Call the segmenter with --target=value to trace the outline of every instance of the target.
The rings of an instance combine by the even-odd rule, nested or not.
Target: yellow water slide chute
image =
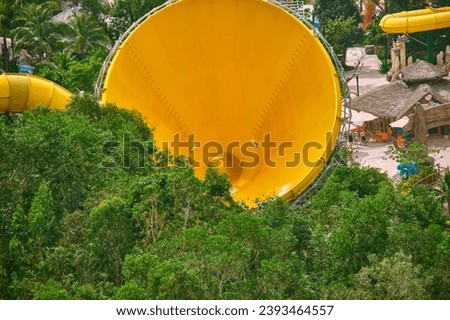
[[[428,7],[428,8],[419,10],[407,11],[392,14],[388,14],[383,17],[379,24],[383,31],[387,33],[411,33],[435,30],[439,29],[448,28],[450,27],[450,7],[436,8]]]
[[[131,29],[121,41],[104,71],[106,75],[102,81],[102,101],[141,112],[150,126],[155,128],[154,136],[158,147],[167,147],[175,153],[189,154],[198,165],[196,172],[201,179],[208,165],[218,166],[229,174],[233,187],[232,192],[235,199],[253,206],[256,200],[279,196],[291,199],[307,188],[323,168],[334,148],[340,127],[341,103],[339,77],[328,54],[315,33],[293,16],[271,1],[257,0],[182,0],[174,1],[151,14]]]
[[[46,79],[31,75],[19,74],[4,74],[6,73],[0,75],[0,113],[11,112],[20,112],[34,107],[39,104],[45,104],[52,108],[64,108],[71,98],[72,94],[62,87]]]

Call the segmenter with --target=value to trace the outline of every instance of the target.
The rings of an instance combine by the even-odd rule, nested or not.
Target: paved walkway
[[[372,167],[380,169],[381,172],[386,173],[391,177],[398,177],[396,169],[397,165],[396,161],[390,158],[389,146],[391,146],[391,143],[369,142],[367,144],[353,147],[353,157],[354,161],[358,162],[362,167]]]
[[[364,52],[364,48],[349,48],[347,52],[346,59],[346,65],[352,67],[356,65],[359,59],[362,59],[362,68],[359,74],[359,91],[360,95],[378,86],[389,83],[386,79],[386,75],[381,74],[379,70],[380,70],[381,62],[375,54],[367,55]],[[352,96],[356,95],[357,88],[356,76],[348,84],[351,92],[353,93]],[[348,71],[346,76],[351,76],[353,73],[353,71]]]
[[[440,137],[442,138],[430,139],[429,137],[428,144],[432,150],[433,149],[438,152],[437,153],[433,153],[432,155],[436,162],[440,166],[446,168],[450,168],[450,139]]]
[[[382,172],[395,179],[399,179],[396,169],[397,165],[396,161],[391,158],[389,148],[393,144],[389,143],[369,142],[366,145],[353,146],[353,159],[363,167],[372,167],[377,168]],[[432,151],[430,155],[435,159],[435,164],[445,168],[450,168],[450,140],[442,137],[440,138],[430,138],[428,141],[428,148]]]

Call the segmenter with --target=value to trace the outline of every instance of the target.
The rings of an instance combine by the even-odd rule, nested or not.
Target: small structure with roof
[[[449,135],[449,130],[450,118],[447,111],[450,104],[450,79],[448,79],[448,72],[445,68],[431,64],[425,61],[418,61],[403,69],[394,75],[393,78],[398,80],[379,87],[360,96],[353,99],[351,108],[354,110],[367,112],[379,117],[368,125],[368,129],[373,132],[387,133],[390,138],[392,130],[389,124],[405,116],[409,116],[412,120],[418,107],[425,112],[417,111],[421,115],[420,124],[416,121],[410,121],[408,128],[413,130],[419,140],[426,140],[427,133],[430,134]],[[440,118],[432,121],[427,120],[427,114]],[[433,111],[427,112],[431,107]],[[434,123],[435,127],[431,127]]]

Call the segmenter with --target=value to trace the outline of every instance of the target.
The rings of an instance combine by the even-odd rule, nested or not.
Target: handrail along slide
[[[268,0],[284,9],[302,22],[316,35],[328,52],[333,62],[340,79],[342,98],[342,116],[340,133],[333,152],[326,166],[313,183],[293,201],[298,204],[305,202],[308,197],[316,191],[316,189],[322,185],[328,176],[332,174],[338,166],[344,163],[344,159],[342,159],[339,153],[345,149],[348,135],[350,131],[351,117],[351,101],[350,92],[346,78],[344,69],[338,57],[330,43],[326,39],[311,22],[307,20],[304,14],[299,14],[298,5],[288,1]]]

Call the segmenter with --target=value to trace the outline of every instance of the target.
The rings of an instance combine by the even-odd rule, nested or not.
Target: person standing
[[[353,134],[353,140],[356,147],[358,147],[359,143],[359,135],[357,131],[355,129],[355,132]]]
[[[368,143],[367,142],[366,134],[365,130],[362,130],[361,133],[361,142],[364,144]]]
[[[348,141],[350,150],[354,149],[353,148],[353,134],[350,132],[348,135]]]

